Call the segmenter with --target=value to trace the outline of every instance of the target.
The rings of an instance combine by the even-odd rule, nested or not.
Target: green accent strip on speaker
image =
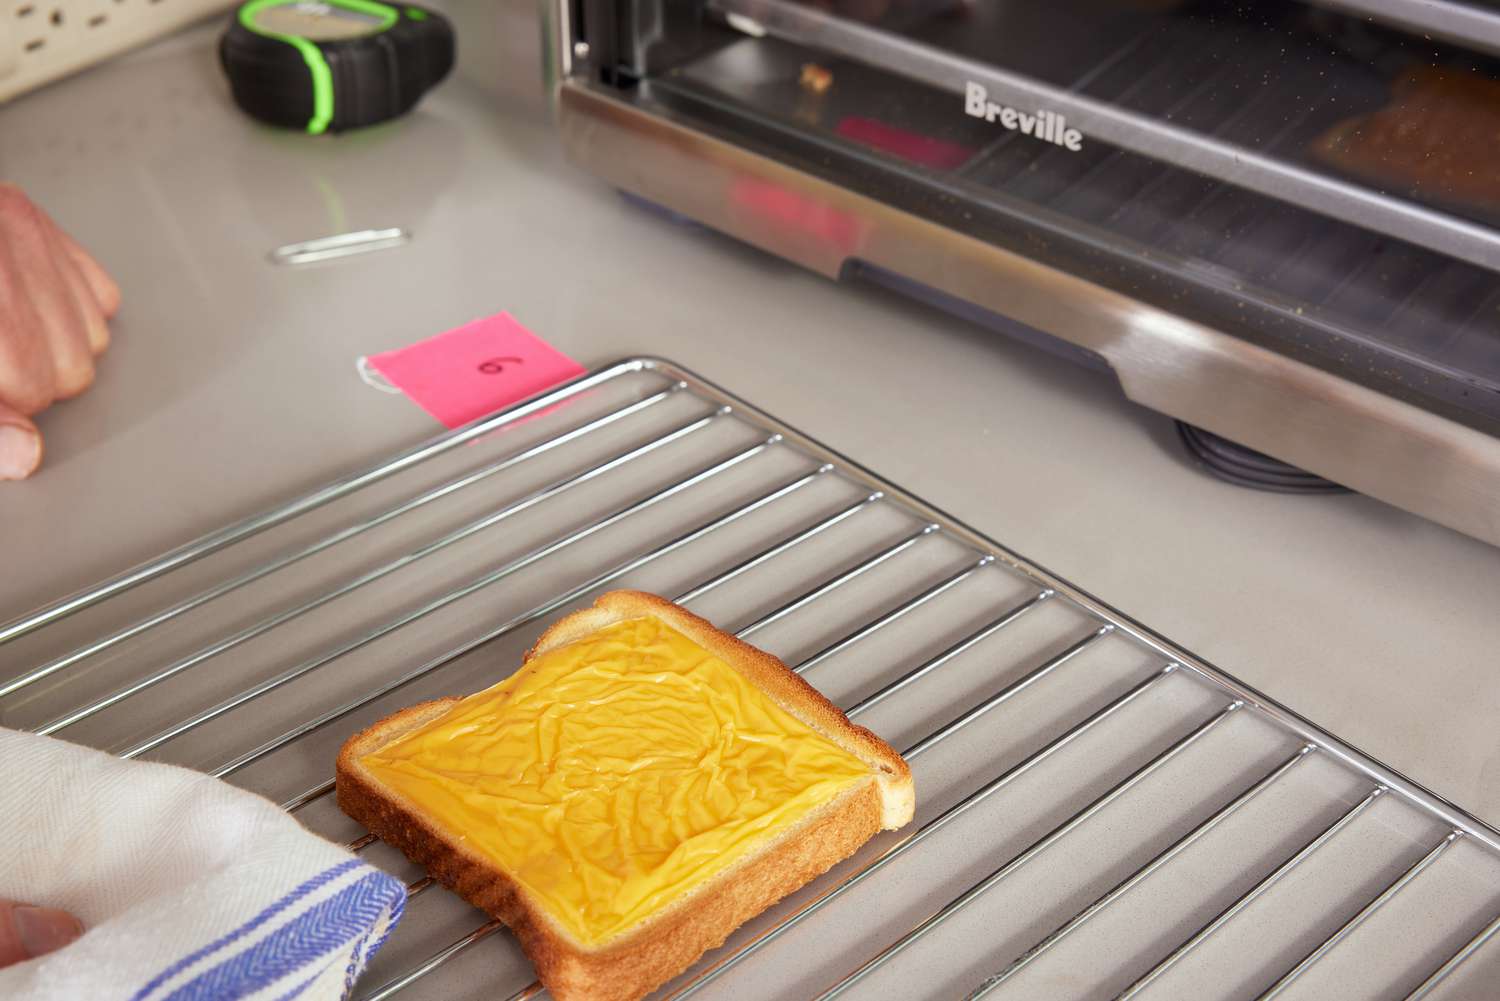
[[[309,70],[313,93],[313,114],[306,127],[308,134],[320,134],[326,131],[334,115],[335,99],[331,70],[322,52],[315,43],[305,38],[266,30],[256,22],[255,15],[265,8],[298,2],[295,0],[251,0],[240,8],[238,18],[242,26],[257,34],[287,43],[298,51]],[[375,0],[329,0],[332,4],[378,17],[383,21],[374,32],[385,31],[397,22],[399,15],[395,9]]]

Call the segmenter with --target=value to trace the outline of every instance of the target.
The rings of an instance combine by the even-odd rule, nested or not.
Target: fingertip
[[[106,319],[113,318],[119,311],[122,300],[121,290],[117,282],[100,266],[96,262],[97,272],[89,284],[99,303],[100,308]]]
[[[58,368],[54,402],[59,402],[79,396],[93,385],[97,373],[90,355],[89,360]]]
[[[67,234],[59,229],[64,248],[73,262],[81,271],[105,318],[113,318],[120,308],[122,297],[119,285],[95,258]]]
[[[28,477],[40,466],[44,451],[43,439],[34,423],[19,416],[10,417],[0,414],[0,480],[19,480]]]
[[[59,233],[57,265],[65,280],[82,319],[85,337],[91,356],[98,356],[109,346],[110,333],[106,317],[95,290],[75,256],[67,248]]]
[[[0,398],[0,426],[5,425],[11,415],[26,418],[41,412],[58,399],[55,391],[56,377],[55,366],[48,364],[44,376],[16,386],[0,386],[4,396]]]
[[[104,314],[98,326],[92,329],[90,343],[93,351],[96,356],[103,353],[110,345],[112,338],[112,333],[107,323],[103,321],[108,319],[108,314]]]
[[[84,930],[80,921],[67,912],[52,908],[17,905],[12,912],[17,938],[24,952],[31,958],[36,958],[58,950],[73,942],[82,935]]]
[[[80,270],[105,319],[112,318],[121,306],[121,292],[119,286],[94,256],[38,208],[34,210],[60,242],[66,254]]]

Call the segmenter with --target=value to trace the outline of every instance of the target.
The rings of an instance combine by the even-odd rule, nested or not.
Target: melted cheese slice
[[[420,807],[425,816],[514,878],[583,944],[598,945],[706,882],[809,813],[874,775],[871,767],[784,711],[724,661],[653,616],[620,622],[537,657],[500,684],[462,700],[450,712],[362,759],[373,776]]]

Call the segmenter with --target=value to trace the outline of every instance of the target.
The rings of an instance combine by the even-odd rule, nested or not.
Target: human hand
[[[42,437],[29,417],[53,403],[76,395],[92,385],[95,359],[109,344],[107,321],[119,309],[120,289],[102,267],[14,185],[0,183],[0,479],[23,479],[41,463]]]
[[[78,920],[65,912],[50,908],[36,907],[8,900],[0,900],[0,968],[41,956],[69,944],[82,934],[83,928]]]

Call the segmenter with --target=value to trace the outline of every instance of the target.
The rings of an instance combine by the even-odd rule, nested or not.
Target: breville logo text
[[[982,118],[989,122],[999,122],[1002,126],[1064,147],[1071,151],[1080,151],[1083,136],[1079,130],[1066,127],[1065,117],[1043,110],[1030,114],[989,101],[986,88],[974,82],[966,82],[965,99],[965,113],[973,117]]]

